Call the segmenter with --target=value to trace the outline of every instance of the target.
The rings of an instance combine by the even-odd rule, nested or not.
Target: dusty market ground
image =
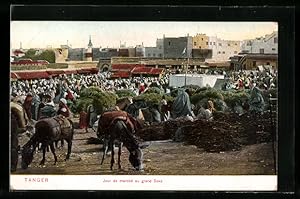
[[[263,143],[244,146],[238,151],[233,151],[217,153],[209,153],[192,145],[188,145],[170,140],[160,141],[153,141],[148,148],[143,149],[144,157],[144,172],[134,171],[128,160],[128,151],[124,146],[121,158],[122,170],[119,169],[115,163],[113,171],[110,170],[110,156],[107,156],[103,165],[100,165],[102,154],[102,144],[87,144],[87,140],[91,137],[96,137],[96,133],[89,129],[88,133],[81,129],[75,129],[72,151],[70,160],[64,161],[65,156],[67,149],[66,142],[63,149],[57,149],[58,161],[56,165],[53,165],[54,159],[51,152],[46,152],[46,162],[44,166],[38,165],[42,158],[42,152],[37,152],[34,156],[34,160],[28,169],[24,170],[20,168],[21,157],[19,157],[18,168],[15,174],[61,174],[84,175],[124,175],[128,174],[145,175],[246,175],[250,174],[259,175],[266,175],[275,174],[273,157],[272,152],[272,143]],[[19,144],[22,146],[29,139],[21,136]],[[117,163],[117,152],[114,159]]]

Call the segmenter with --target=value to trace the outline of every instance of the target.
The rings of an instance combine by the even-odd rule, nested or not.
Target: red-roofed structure
[[[91,73],[93,74],[98,73],[98,69],[96,68],[83,68],[79,70],[76,71],[80,74],[84,74]]]
[[[25,72],[15,72],[19,78],[20,79],[36,79],[45,78],[49,78],[49,74],[45,71],[33,71],[35,72],[29,71],[31,72],[27,71]]]
[[[111,70],[112,72],[115,71],[119,71],[121,70],[126,71],[130,71],[134,69],[136,67],[144,67],[144,65],[140,64],[114,64],[111,66]]]
[[[61,69],[42,71],[19,71],[11,72],[11,75],[10,75],[12,79],[31,79],[48,78],[58,76],[58,75],[63,74],[69,75],[72,74],[94,74],[98,72],[98,69],[96,68],[84,68],[82,69],[74,69],[68,70],[70,69],[61,70]]]
[[[62,70],[48,70],[47,73],[52,76],[52,77],[57,76],[65,72]]]
[[[77,74],[78,72],[78,70],[63,70],[63,74],[67,74],[65,75],[72,74]]]
[[[165,69],[161,68],[152,68],[151,70],[151,74],[156,75],[160,75],[163,71]]]
[[[136,67],[130,72],[133,74],[151,74],[151,72],[152,68],[150,67]]]
[[[19,79],[19,77],[16,73],[12,72],[11,73],[10,77],[13,79]]]
[[[158,76],[162,73],[164,69],[160,68],[146,67],[145,65],[137,64],[129,65],[131,64],[117,64],[119,65],[115,65],[114,69],[111,70],[112,73],[111,78],[127,78],[133,75],[134,76],[143,75]]]
[[[89,69],[91,73],[95,73],[94,74],[99,72],[99,69],[97,68],[91,68]]]
[[[19,49],[17,49],[13,51],[13,55],[19,57],[21,57],[25,55],[25,52]]]
[[[130,71],[116,71],[118,72],[113,72],[113,75],[112,73],[111,78],[129,78],[131,76]]]

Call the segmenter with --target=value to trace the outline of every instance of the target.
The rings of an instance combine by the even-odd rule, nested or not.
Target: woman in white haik
[[[61,98],[59,103],[59,107],[57,113],[57,115],[62,115],[66,117],[70,117],[70,111],[67,105],[67,100],[63,98]]]

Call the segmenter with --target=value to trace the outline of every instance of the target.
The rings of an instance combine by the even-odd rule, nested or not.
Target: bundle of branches
[[[158,124],[159,125],[153,125],[145,127],[139,131],[137,132],[137,136],[138,136],[142,139],[146,141],[161,140],[163,140],[170,139],[170,135],[167,135],[164,131],[164,130],[163,126]]]
[[[105,109],[110,108],[115,106],[117,97],[114,93],[104,91],[97,87],[91,87],[84,89],[80,94],[80,98],[76,100],[76,110],[78,113],[83,110],[84,111],[88,110],[87,109],[87,106],[91,104],[95,107],[97,114],[101,114],[104,110]]]
[[[165,99],[168,101],[173,101],[173,97],[169,96],[170,95],[166,95],[155,93],[144,93],[140,95],[133,98],[133,100],[142,100],[146,102],[147,104],[152,105],[150,104],[155,105],[160,105],[160,103],[162,99],[163,96],[165,96]]]
[[[161,140],[165,140],[174,138],[174,134],[177,130],[178,128],[188,126],[193,124],[193,122],[183,118],[178,118],[175,120],[170,120],[156,124],[145,127],[138,132],[138,136],[142,138],[142,139],[146,141]]]
[[[227,104],[224,102],[224,98],[221,91],[211,88],[204,87],[204,88],[199,89],[192,95],[190,99],[192,104],[196,105],[194,111],[197,115],[197,111],[202,107],[204,108],[208,108],[207,105],[208,100],[210,100],[214,103],[216,110],[221,111],[227,111],[228,109]]]
[[[206,151],[211,152],[232,151],[239,150],[242,145],[257,144],[255,143],[269,142],[272,140],[272,136],[276,132],[276,128],[272,127],[270,117],[270,113],[258,114],[245,114],[240,116],[237,114],[229,112],[228,113],[218,112],[214,112],[214,121],[200,120],[190,121],[184,118],[178,118],[174,120],[169,120],[156,125],[152,125],[141,130],[138,134],[141,138],[147,141],[154,140],[159,140],[172,139],[179,135],[180,140],[188,144],[195,145],[200,148],[202,148]],[[180,128],[181,130],[177,132]]]
[[[272,135],[276,132],[276,128],[271,124],[270,113],[268,112],[263,113],[265,114],[255,114],[247,113],[240,116],[234,113],[226,113],[216,112],[212,115],[214,115],[214,120],[217,121],[221,122],[225,122],[234,126],[237,126],[239,129],[239,137],[241,144],[245,144],[245,145],[258,143],[267,142],[271,141],[272,137]]]
[[[234,91],[223,91],[222,93],[224,97],[224,100],[229,107],[232,108],[237,105],[241,105],[245,102],[249,100],[250,96],[249,91],[245,90],[240,90],[242,91],[236,90],[232,90]]]
[[[221,92],[213,88],[208,88],[202,91],[200,91],[198,90],[193,96],[192,94],[190,101],[191,99],[191,103],[196,104],[200,101],[205,98],[210,99],[217,99],[224,100],[224,98]]]
[[[200,148],[203,148],[205,151],[212,152],[230,151],[239,150],[241,146],[238,139],[237,140],[238,134],[238,128],[229,124],[226,122],[213,121],[197,120],[194,124],[184,131],[184,141],[188,144],[195,145]]]
[[[121,89],[123,90],[118,90],[114,93],[118,96],[119,99],[128,97],[132,97],[136,96],[135,94],[132,90],[126,89]]]
[[[174,120],[169,120],[163,123],[163,126],[165,134],[169,136],[169,139],[174,137],[174,135],[178,128],[185,126],[191,125],[194,123],[191,121],[187,120],[184,118],[178,118]]]
[[[145,94],[155,93],[158,94],[163,95],[164,91],[165,90],[158,88],[160,87],[151,87],[145,91]]]

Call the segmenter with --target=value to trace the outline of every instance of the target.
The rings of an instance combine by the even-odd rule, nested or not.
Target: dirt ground
[[[216,153],[211,153],[207,152],[202,149],[192,145],[187,145],[180,142],[174,142],[170,140],[151,141],[149,146],[143,150],[144,156],[144,172],[135,171],[127,159],[129,155],[127,150],[124,146],[121,158],[122,169],[120,171],[116,163],[112,171],[110,169],[110,160],[111,156],[107,156],[102,166],[100,163],[102,156],[102,144],[87,144],[88,139],[92,137],[97,137],[95,132],[91,128],[87,134],[83,129],[75,129],[72,151],[69,161],[64,161],[65,155],[67,151],[67,143],[65,142],[64,148],[56,150],[58,157],[57,165],[53,165],[54,159],[51,152],[46,152],[46,162],[44,166],[38,165],[42,158],[42,152],[37,152],[34,156],[32,164],[25,170],[21,169],[21,156],[19,156],[18,169],[14,174],[56,174],[89,175],[126,175],[130,174],[135,175],[250,175],[270,175],[275,174],[272,147],[272,142],[262,143],[244,146],[238,151],[228,151]],[[21,136],[19,145],[23,145],[29,139],[25,136]],[[115,159],[117,163],[117,150],[116,148]]]

